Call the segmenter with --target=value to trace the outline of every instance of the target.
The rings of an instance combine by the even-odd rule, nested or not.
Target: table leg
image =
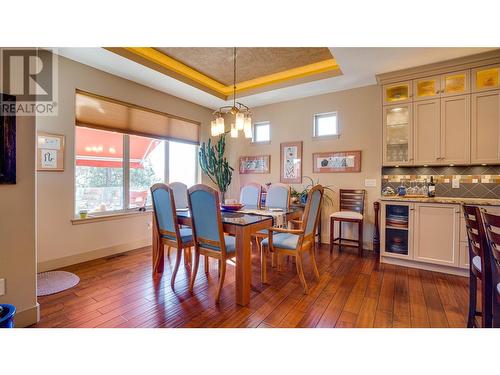
[[[161,242],[157,228],[155,215],[153,215],[152,230],[152,265],[153,275],[163,273],[164,267],[164,251],[163,246]]]
[[[251,238],[249,229],[243,225],[237,228],[235,235],[236,235],[236,304],[243,306],[247,306],[250,300],[251,276],[251,259],[250,242]]]

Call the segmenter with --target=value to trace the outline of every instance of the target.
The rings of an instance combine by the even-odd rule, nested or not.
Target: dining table
[[[277,212],[270,209],[261,209],[261,210],[245,207],[246,210],[242,212],[232,212],[221,210],[221,214],[224,232],[235,237],[236,244],[235,300],[238,305],[246,306],[250,303],[251,281],[251,238],[253,234],[261,230],[267,229],[273,226],[273,216]],[[155,215],[153,213],[152,238],[152,251],[153,275],[159,275],[163,273],[164,267],[164,249],[159,236],[157,228]],[[293,207],[281,212],[287,221],[300,219],[302,215],[303,210],[297,207]],[[187,226],[191,226],[191,216],[189,210],[177,210],[177,220],[179,225]],[[247,209],[253,213],[248,213]]]

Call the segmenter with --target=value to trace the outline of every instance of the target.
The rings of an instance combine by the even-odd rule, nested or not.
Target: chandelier
[[[251,110],[245,105],[236,101],[236,47],[234,47],[233,52],[233,106],[225,106],[221,107],[216,111],[213,114],[215,118],[211,123],[211,136],[218,136],[226,133],[225,128],[224,115],[231,114],[232,118],[231,127],[229,132],[232,138],[238,138],[239,131],[243,131],[245,138],[252,138],[251,119]]]

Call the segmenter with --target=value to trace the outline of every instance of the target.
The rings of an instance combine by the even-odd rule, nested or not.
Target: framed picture
[[[281,166],[280,177],[280,182],[285,183],[302,183],[302,141],[297,142],[288,142],[280,144],[280,162]]]
[[[37,171],[64,171],[64,161],[65,139],[65,135],[60,135],[41,132],[37,132]]]
[[[0,114],[0,184],[16,184],[16,119],[15,115],[10,116],[8,115],[3,115],[3,110]],[[0,104],[6,103],[7,104],[15,103],[15,97],[7,94],[0,94]]]
[[[270,173],[270,155],[261,155],[257,156],[241,156],[239,160],[239,174],[265,174]]]
[[[335,152],[313,153],[313,173],[355,173],[361,171],[361,151],[346,151],[342,152]]]

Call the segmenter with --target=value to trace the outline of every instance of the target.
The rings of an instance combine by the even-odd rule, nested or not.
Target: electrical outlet
[[[452,188],[460,188],[460,179],[456,178],[452,179]]]
[[[5,279],[0,279],[0,296],[6,295],[5,294]]]
[[[365,179],[365,187],[376,187],[376,179]]]

